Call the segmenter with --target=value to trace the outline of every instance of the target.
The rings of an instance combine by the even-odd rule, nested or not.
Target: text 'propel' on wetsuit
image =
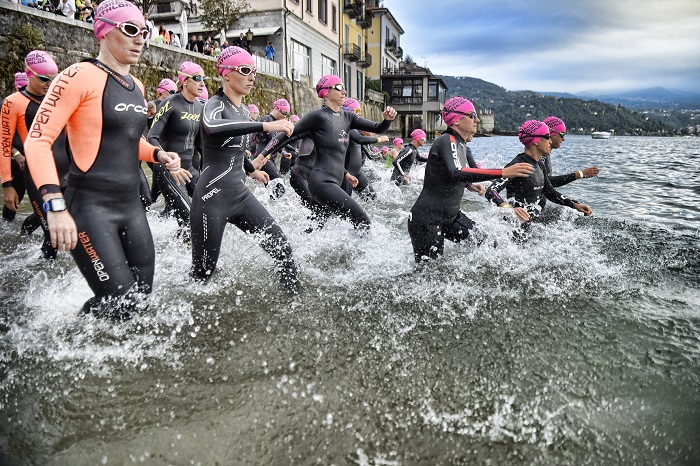
[[[148,133],[148,141],[155,146],[160,147],[167,151],[177,152],[181,160],[181,167],[189,171],[192,175],[192,179],[184,186],[178,185],[165,167],[159,164],[152,166],[155,179],[166,200],[167,208],[174,213],[180,227],[180,233],[189,238],[189,233],[185,233],[184,229],[189,230],[190,220],[190,203],[189,196],[193,194],[199,174],[198,170],[193,166],[194,149],[201,153],[200,122],[203,105],[197,98],[191,103],[179,92],[163,100],[159,105],[151,127]]]
[[[2,158],[0,162],[0,171],[2,175],[3,187],[12,186],[13,179],[6,180],[11,153],[6,153],[8,146],[8,135],[19,135],[21,141],[25,141],[43,98],[44,97],[31,94],[25,87],[7,98],[3,104],[2,115]],[[43,201],[31,177],[29,170],[24,170],[23,175],[24,179],[19,181],[25,184],[35,214],[39,220],[44,233],[44,241],[42,247],[42,252],[46,258],[55,258],[58,251],[50,246],[50,236],[42,206]],[[52,151],[62,190],[66,187],[68,173],[71,161],[65,132],[63,129],[52,145]]]
[[[95,295],[83,306],[83,312],[125,317],[135,310],[135,303],[131,296],[136,292],[151,292],[154,271],[154,247],[150,230],[139,199],[139,159],[153,162],[158,149],[149,144],[141,137],[147,123],[147,111],[141,82],[131,75],[121,76],[95,59],[72,65],[64,70],[54,80],[38,111],[26,142],[28,166],[41,195],[61,192],[50,146],[65,126],[73,158],[69,173],[65,197],[78,231],[78,246],[70,252]]]
[[[295,133],[309,132],[314,144],[317,155],[314,168],[309,177],[309,188],[314,200],[324,207],[326,216],[333,213],[346,217],[357,227],[368,227],[371,223],[368,216],[359,204],[350,197],[341,187],[345,173],[345,158],[350,140],[348,131],[355,129],[377,133],[382,133],[390,127],[391,121],[386,120],[376,123],[360,117],[353,112],[344,111],[336,112],[325,105],[321,108],[308,113],[295,123]],[[260,154],[266,156],[287,144],[286,135],[282,134],[276,135]]]
[[[430,150],[426,167],[423,188],[410,213],[408,227],[416,261],[435,258],[443,254],[445,238],[457,243],[469,237],[469,231],[475,224],[460,211],[460,203],[467,183],[482,181],[498,178],[503,174],[501,169],[482,169],[469,167],[467,156],[468,149],[467,144],[459,134],[449,128],[444,134],[435,140]]]
[[[298,286],[297,269],[292,257],[291,247],[281,229],[267,211],[245,185],[245,173],[254,171],[253,165],[245,156],[245,150],[253,133],[262,130],[262,123],[249,120],[249,111],[245,105],[238,107],[221,90],[205,104],[202,116],[201,129],[203,147],[201,175],[193,197],[191,216],[192,234],[193,274],[196,278],[207,279],[216,268],[225,227],[229,222],[247,233],[261,234],[261,246],[275,261],[278,274],[283,285],[292,291]]]
[[[541,213],[541,202],[544,197],[557,204],[573,208],[576,201],[567,198],[555,190],[545,173],[546,169],[541,162],[536,161],[526,154],[521,153],[505,166],[508,167],[517,163],[527,163],[533,166],[534,171],[530,176],[523,178],[504,179],[492,184],[487,190],[486,198],[498,205],[509,202],[498,193],[505,188],[507,193],[507,197],[515,199],[511,206],[525,208],[534,221]]]

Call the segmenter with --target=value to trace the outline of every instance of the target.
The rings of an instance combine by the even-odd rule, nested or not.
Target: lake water
[[[162,200],[149,215],[157,250],[155,288],[148,313],[122,325],[74,316],[91,292],[66,253],[51,265],[40,259],[39,237],[18,238],[19,222],[0,224],[2,258],[0,334],[0,464],[281,465],[285,464],[362,465],[513,464],[700,464],[700,138],[654,138],[616,137],[605,141],[568,135],[563,147],[553,153],[554,174],[567,173],[596,163],[601,168],[600,178],[577,181],[559,190],[593,207],[593,216],[585,218],[571,210],[554,206],[550,223],[535,226],[529,243],[512,243],[511,228],[498,210],[469,192],[462,206],[488,237],[481,246],[447,244],[443,260],[415,265],[406,226],[408,212],[421,189],[419,182],[400,189],[388,182],[389,172],[377,170],[379,200],[365,206],[374,223],[368,235],[359,234],[346,222],[332,219],[325,229],[306,235],[306,212],[291,189],[283,199],[269,202],[262,186],[253,187],[289,237],[301,269],[302,293],[294,298],[281,293],[269,259],[252,238],[228,227],[216,276],[204,286],[189,281],[190,252],[176,240],[176,222],[158,218]],[[478,138],[469,145],[485,167],[502,166],[522,150],[515,137]]]

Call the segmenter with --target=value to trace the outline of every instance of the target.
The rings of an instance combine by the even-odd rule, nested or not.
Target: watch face
[[[67,206],[64,198],[54,198],[45,203],[45,206],[49,208],[45,209],[48,211],[58,212],[66,210]]]

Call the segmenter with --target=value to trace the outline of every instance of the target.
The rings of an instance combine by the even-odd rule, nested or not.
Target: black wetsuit
[[[349,131],[350,137],[350,141],[347,152],[345,162],[345,168],[347,172],[358,179],[358,184],[353,188],[351,184],[345,179],[343,182],[343,188],[350,196],[353,190],[358,193],[361,197],[372,199],[376,199],[376,193],[369,180],[365,174],[361,171],[365,158],[362,152],[363,145],[373,144],[377,143],[378,138],[369,136],[365,136],[355,129]]]
[[[408,229],[413,247],[415,260],[418,261],[435,258],[443,254],[445,238],[457,243],[468,238],[469,232],[476,224],[460,211],[460,205],[467,183],[482,181],[498,178],[502,175],[501,169],[485,169],[471,168],[467,159],[468,148],[465,141],[449,127],[444,134],[435,140],[430,150],[426,167],[423,189],[411,210],[408,223]]]
[[[249,120],[249,112],[245,104],[237,108],[221,90],[205,103],[202,116],[201,129],[203,151],[201,175],[193,197],[191,214],[192,234],[193,274],[196,278],[207,279],[215,270],[226,225],[230,222],[246,233],[256,233],[261,235],[260,245],[274,259],[281,282],[287,288],[293,290],[298,286],[297,268],[293,260],[291,247],[281,229],[272,217],[245,185],[245,172],[254,172],[254,167],[244,154],[252,134],[262,130],[262,123]]]
[[[498,205],[507,202],[499,193],[505,188],[507,193],[507,197],[515,200],[510,204],[514,207],[521,207],[527,210],[532,220],[537,220],[543,208],[541,202],[544,197],[555,203],[573,208],[576,201],[567,198],[554,189],[546,173],[546,168],[541,161],[536,161],[526,154],[521,153],[505,166],[507,167],[517,163],[527,163],[533,166],[534,171],[529,177],[498,180],[487,189],[486,198]]]
[[[399,186],[407,183],[404,176],[407,175],[413,166],[417,161],[427,162],[427,158],[420,155],[417,148],[411,143],[404,146],[393,162],[394,169],[391,178],[391,180],[395,182]]]
[[[352,129],[381,133],[390,127],[392,121],[384,120],[380,124],[364,119],[352,112],[342,111],[336,112],[324,105],[321,109],[306,113],[295,125],[295,133],[309,133],[314,143],[317,155],[315,164],[308,181],[310,192],[314,200],[324,208],[324,218],[334,213],[346,217],[357,227],[370,227],[370,220],[363,208],[341,188],[345,173],[345,157],[350,140],[348,131]],[[287,143],[283,133],[274,137],[261,154],[266,155],[274,152]]]
[[[265,131],[261,131],[255,134],[254,139],[256,146],[255,152],[253,154],[253,158],[266,147],[275,133],[271,134]],[[274,155],[268,159],[261,169],[263,171],[268,174],[271,182],[282,177],[276,166],[276,154],[272,154]],[[285,190],[284,184],[280,182],[275,182],[274,191],[271,197],[278,198],[284,194]],[[259,120],[260,123],[277,121],[271,114],[263,115]]]
[[[192,179],[184,186],[177,184],[166,168],[159,164],[153,166],[154,176],[165,198],[167,207],[175,216],[180,227],[179,233],[185,239],[189,239],[190,211],[190,197],[193,193],[199,176],[199,171],[193,166],[194,150],[201,152],[200,121],[203,104],[197,99],[190,103],[180,92],[163,99],[159,106],[148,134],[148,141],[152,144],[170,152],[177,152],[181,160],[181,167],[189,171],[192,175]]]

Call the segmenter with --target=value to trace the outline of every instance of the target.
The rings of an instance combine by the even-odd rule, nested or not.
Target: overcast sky
[[[416,63],[428,66],[434,74],[481,78],[509,89],[576,93],[586,91],[598,92],[635,90],[658,86],[700,93],[700,0],[563,0],[555,1],[529,0],[384,0],[384,6],[388,7],[405,32],[400,39],[404,53],[412,56]]]

